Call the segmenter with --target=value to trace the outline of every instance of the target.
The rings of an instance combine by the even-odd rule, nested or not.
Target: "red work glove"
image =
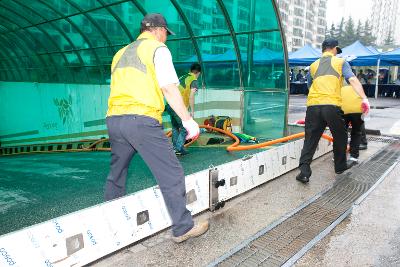
[[[197,139],[200,133],[200,130],[198,125],[193,119],[193,118],[188,119],[190,120],[182,121],[183,128],[184,127],[188,133],[186,137],[186,140],[192,139],[193,140]]]
[[[370,106],[369,102],[367,98],[364,98],[362,101],[361,105],[361,109],[363,114],[366,115],[368,114],[370,110]]]

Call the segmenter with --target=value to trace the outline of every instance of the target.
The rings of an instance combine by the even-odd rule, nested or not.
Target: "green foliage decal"
[[[67,98],[59,98],[61,99],[54,98],[53,101],[56,106],[57,106],[60,118],[64,125],[67,123],[71,122],[73,116],[72,107],[72,98],[69,94],[68,100]]]

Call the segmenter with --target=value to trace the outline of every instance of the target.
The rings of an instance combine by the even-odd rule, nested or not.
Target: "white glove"
[[[185,128],[188,133],[187,132],[186,140],[192,139],[193,140],[197,139],[200,133],[199,125],[193,120],[193,118],[188,119],[190,120],[182,121],[182,124],[184,128]]]
[[[362,113],[366,115],[368,114],[370,110],[370,106],[369,102],[367,98],[365,98],[362,100],[361,107]]]

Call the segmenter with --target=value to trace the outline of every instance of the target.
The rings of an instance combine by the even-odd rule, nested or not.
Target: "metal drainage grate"
[[[351,208],[356,201],[366,195],[368,190],[390,169],[398,162],[400,155],[400,142],[395,142],[386,146],[365,162],[338,176],[336,181],[331,189],[322,194],[319,198],[295,213],[290,217],[268,230],[263,234],[255,237],[247,243],[235,249],[236,252],[229,252],[210,265],[216,266],[274,266],[291,265],[298,259],[313,245],[324,236],[336,225],[335,222],[343,220],[351,210]]]
[[[395,139],[391,137],[383,137],[385,136],[378,137],[374,136],[370,136],[366,138],[368,139],[366,140],[371,141],[387,143],[392,143],[396,141],[397,140],[399,139]]]

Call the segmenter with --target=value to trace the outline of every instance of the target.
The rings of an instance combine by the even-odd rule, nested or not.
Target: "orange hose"
[[[240,140],[234,135],[230,132],[217,128],[206,125],[201,125],[198,127],[208,129],[219,132],[228,136],[232,138],[235,142],[231,145],[226,148],[227,151],[240,151],[256,149],[265,147],[280,143],[287,142],[287,141],[303,137],[305,134],[304,132],[295,134],[281,138],[261,143],[251,145],[239,146],[240,142]],[[323,134],[322,137],[332,143],[333,139],[333,138],[327,134]],[[189,146],[196,140],[191,140],[189,143],[185,144],[185,147]]]

